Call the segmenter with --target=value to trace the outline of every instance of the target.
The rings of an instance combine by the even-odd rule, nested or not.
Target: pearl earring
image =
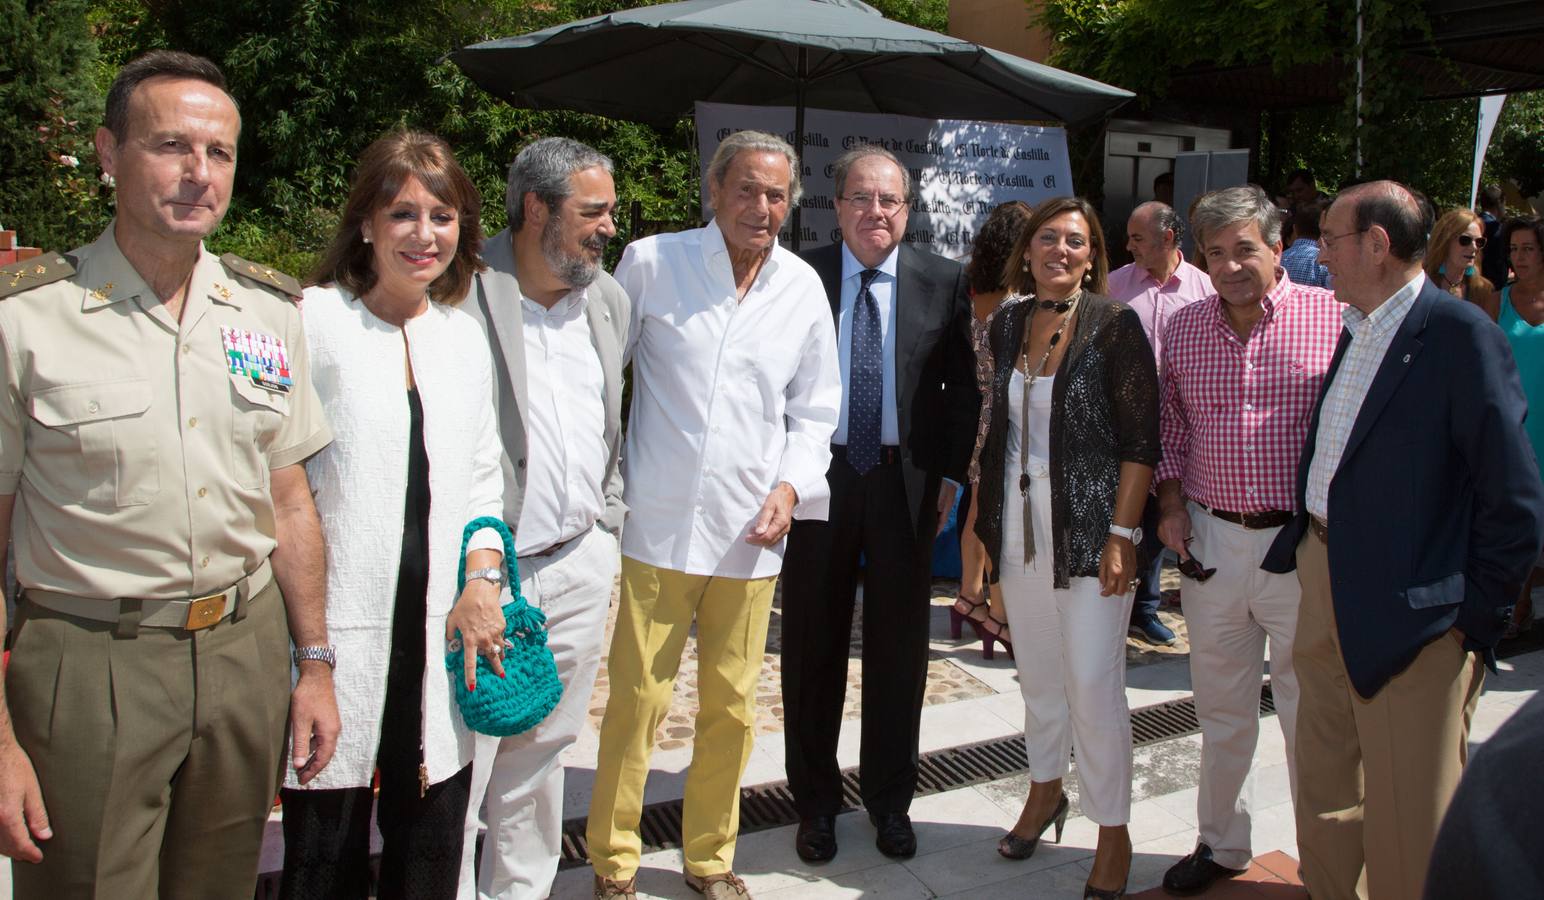
[[[363,239],[363,244],[371,244],[372,242],[371,238],[366,235]]]
[[[1030,270],[1029,260],[1024,259],[1021,266],[1021,271],[1027,274]]]

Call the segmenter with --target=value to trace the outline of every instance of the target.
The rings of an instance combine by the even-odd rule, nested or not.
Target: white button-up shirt
[[[1341,313],[1351,338],[1323,402],[1306,489],[1305,505],[1308,512],[1322,520],[1327,518],[1329,488],[1367,393],[1400,326],[1425,282],[1425,274],[1421,273],[1397,291],[1369,315],[1348,304]]]
[[[606,508],[603,483],[609,456],[605,440],[604,375],[586,315],[587,291],[582,289],[569,292],[548,310],[525,296],[521,298],[527,389],[525,417],[528,467],[523,506],[515,537],[518,555],[536,553],[589,531]]]
[[[899,445],[899,439],[896,386],[895,343],[896,339],[896,268],[899,249],[898,244],[877,268],[879,273],[870,283],[870,292],[875,299],[881,325],[883,378],[880,441],[882,445]],[[851,384],[851,350],[855,303],[865,267],[844,243],[841,250],[842,268],[837,348],[843,387]],[[849,410],[845,394],[833,443],[846,445]]]
[[[767,548],[745,542],[770,491],[786,480],[798,494],[795,518],[824,519],[828,513],[830,444],[840,409],[842,394],[831,309],[819,277],[809,265],[781,246],[775,246],[743,300],[739,300],[728,250],[716,222],[704,228],[640,239],[628,246],[614,275],[634,301],[627,352],[634,364],[633,394],[625,455],[625,499],[630,511],[623,533],[623,554],[640,562],[689,574],[742,578],[770,577],[780,573],[784,542]]]

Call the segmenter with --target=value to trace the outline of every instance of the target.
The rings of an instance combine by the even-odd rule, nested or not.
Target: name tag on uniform
[[[275,336],[243,329],[221,326],[221,336],[229,372],[233,375],[247,377],[257,386],[281,394],[288,394],[293,384],[285,346],[282,340]]]

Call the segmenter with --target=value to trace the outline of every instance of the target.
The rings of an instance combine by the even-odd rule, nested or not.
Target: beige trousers
[[[73,900],[77,898],[186,898],[190,900],[249,900],[253,896],[264,826],[276,794],[285,743],[290,689],[289,636],[276,580],[249,601],[242,621],[226,620],[200,631],[141,627],[135,637],[116,637],[116,624],[73,618],[23,600],[19,605],[6,687],[18,741],[35,766],[54,837],[40,844],[44,857],[40,864],[13,863],[14,897],[18,900]]]
[[[1451,633],[1427,644],[1409,667],[1395,676],[1370,700],[1361,698],[1351,685],[1341,656],[1332,601],[1326,545],[1311,533],[1298,547],[1297,562],[1302,594],[1293,655],[1301,692],[1296,729],[1297,791],[1296,818],[1304,884],[1314,900],[1407,900],[1422,897],[1425,875],[1438,827],[1460,779],[1466,759],[1469,728],[1483,680],[1483,664],[1478,654],[1465,652]]]

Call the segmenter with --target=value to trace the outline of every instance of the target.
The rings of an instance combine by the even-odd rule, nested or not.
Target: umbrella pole
[[[803,170],[803,150],[805,103],[805,81],[807,65],[807,50],[801,47],[798,51],[797,68],[795,83],[796,99],[794,136],[795,170],[802,182]],[[801,245],[801,205],[796,203],[792,212],[791,246],[794,252],[799,252]]]

